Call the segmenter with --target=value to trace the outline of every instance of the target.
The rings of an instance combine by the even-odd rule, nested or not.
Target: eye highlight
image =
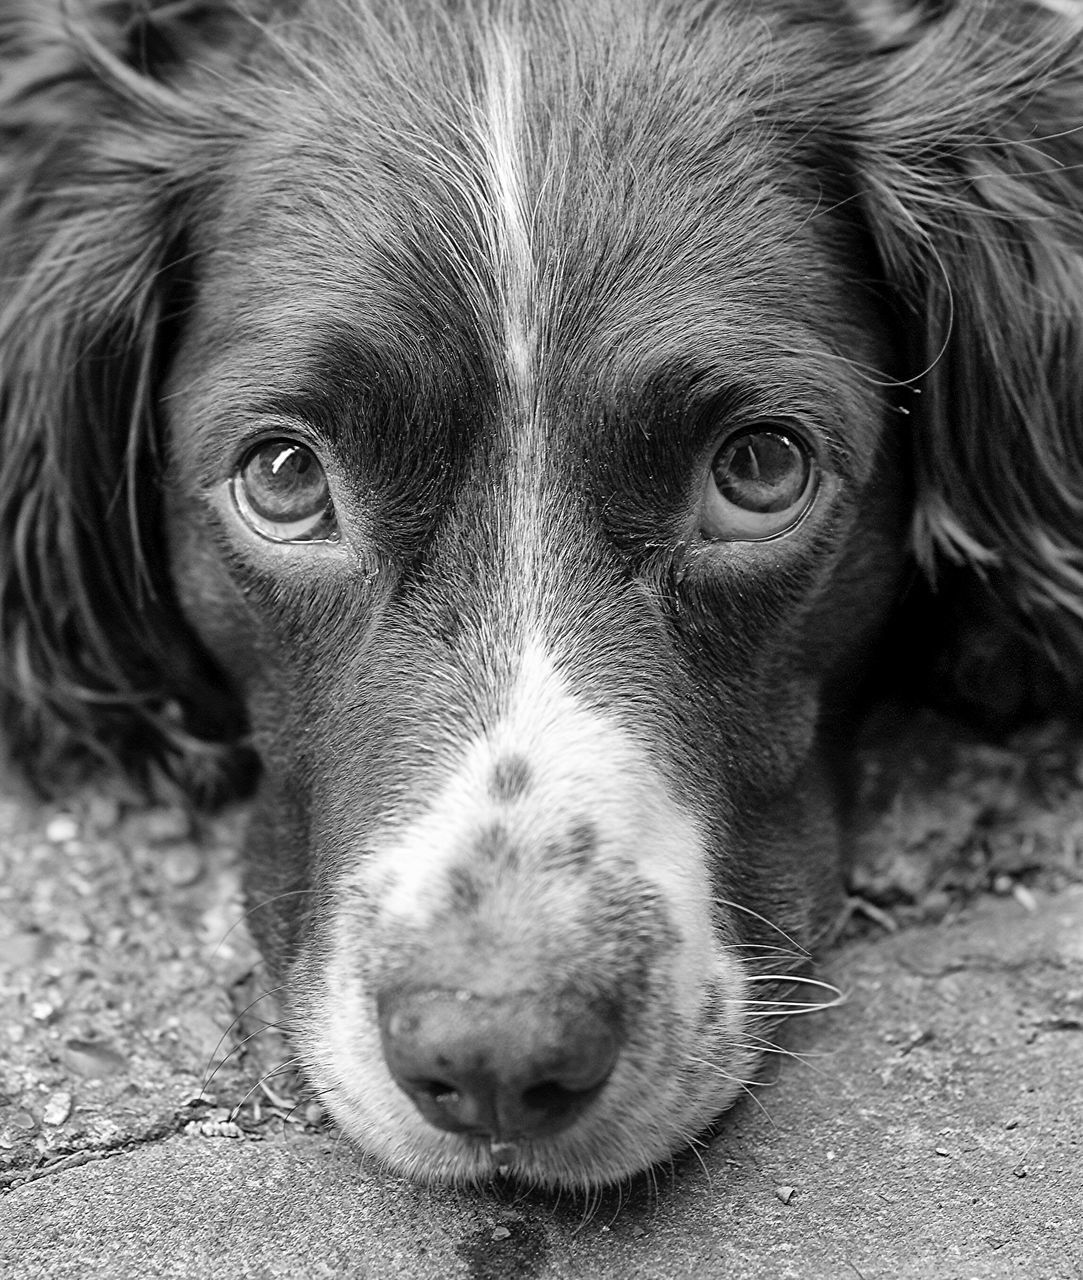
[[[700,521],[703,536],[715,541],[764,541],[785,534],[797,525],[814,503],[821,475],[813,454],[801,435],[785,422],[770,422],[740,430],[729,437],[715,455],[705,485]]]
[[[326,542],[338,540],[338,530],[327,476],[315,454],[308,446],[285,437],[263,440],[248,452],[231,478],[230,487],[236,509],[246,524],[262,537],[277,542]]]

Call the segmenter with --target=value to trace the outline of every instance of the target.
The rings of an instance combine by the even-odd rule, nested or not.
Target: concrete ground
[[[907,922],[897,933],[877,927],[837,947],[821,971],[847,993],[846,1003],[789,1024],[772,1082],[734,1109],[705,1150],[592,1205],[494,1189],[484,1194],[419,1188],[371,1167],[328,1131],[281,1064],[288,1051],[263,1018],[259,966],[241,920],[232,854],[236,817],[192,829],[182,814],[85,794],[61,808],[36,805],[9,780],[0,803],[0,1276],[279,1277],[655,1278],[1004,1277],[1083,1279],[1083,778],[1079,752],[1056,740],[1001,753],[968,747],[902,778],[886,756],[869,766],[866,791],[879,797],[857,835],[864,859],[853,877],[879,920]]]

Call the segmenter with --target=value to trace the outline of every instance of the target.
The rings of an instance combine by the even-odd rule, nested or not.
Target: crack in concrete
[[[177,1111],[168,1119],[162,1120],[140,1134],[118,1138],[111,1142],[58,1155],[53,1159],[34,1167],[16,1168],[0,1173],[0,1195],[4,1195],[26,1184],[64,1172],[69,1169],[108,1158],[180,1135],[195,1116],[187,1109]]]

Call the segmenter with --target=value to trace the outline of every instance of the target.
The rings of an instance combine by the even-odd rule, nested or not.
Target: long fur
[[[131,770],[144,781],[157,768],[198,788],[215,787],[221,746],[243,732],[243,713],[226,695],[180,620],[166,575],[158,484],[163,446],[156,395],[167,343],[184,297],[185,226],[201,198],[191,159],[206,163],[223,150],[222,123],[198,97],[169,87],[169,70],[183,61],[197,29],[228,12],[225,5],[158,3],[117,22],[115,5],[94,6],[77,15],[64,6],[6,3],[0,13],[0,131],[0,261],[4,284],[0,324],[0,407],[4,448],[0,492],[5,551],[0,592],[4,654],[3,720],[15,754],[46,785],[64,778],[69,765],[91,757]]]

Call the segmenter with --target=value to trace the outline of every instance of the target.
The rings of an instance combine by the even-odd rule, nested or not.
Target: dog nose
[[[377,1002],[384,1056],[394,1080],[431,1124],[447,1131],[483,1135],[502,1141],[550,1136],[569,1126],[601,1091],[618,1058],[622,1041],[616,1018],[610,1009],[571,993],[564,999],[525,993],[495,997],[460,991],[429,990],[389,993]]]

